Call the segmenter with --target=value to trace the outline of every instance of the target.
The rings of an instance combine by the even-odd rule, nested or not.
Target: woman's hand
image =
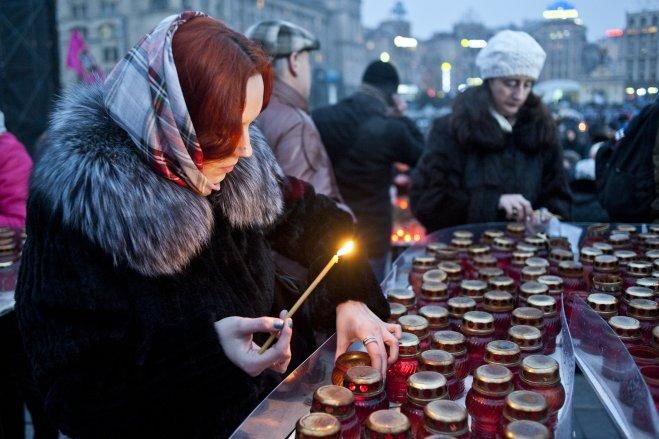
[[[533,214],[533,209],[530,202],[520,194],[504,194],[500,196],[498,207],[506,212],[506,218],[510,220],[514,219],[518,221],[522,221]]]
[[[375,341],[367,343],[365,346],[370,357],[372,366],[380,370],[385,378],[388,365],[392,364],[398,357],[398,340],[401,336],[401,329],[400,325],[383,322],[362,302],[346,301],[337,306],[336,311],[337,346],[336,357],[345,352],[353,341],[362,340],[368,337],[373,337]],[[389,348],[389,354],[385,348],[386,344]]]
[[[285,373],[291,359],[291,351],[290,344],[292,332],[292,320],[282,321],[287,311],[281,311],[279,319],[271,317],[247,318],[231,316],[215,322],[215,328],[218,334],[222,348],[230,361],[251,376],[257,376],[266,369],[271,369],[280,373]],[[280,331],[279,339],[274,345],[262,354],[258,353],[260,346],[253,342],[253,333],[271,333]]]

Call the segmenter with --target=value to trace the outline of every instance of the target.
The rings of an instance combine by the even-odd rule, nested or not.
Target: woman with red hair
[[[292,321],[283,321],[288,296],[278,293],[271,249],[306,265],[313,280],[334,253],[340,242],[353,233],[351,218],[326,197],[316,195],[308,184],[283,176],[266,142],[249,126],[268,102],[273,81],[267,57],[256,45],[219,22],[200,13],[188,12],[165,19],[138,43],[115,67],[104,83],[74,88],[59,101],[50,126],[50,146],[35,170],[28,209],[27,237],[16,295],[16,310],[28,357],[48,414],[61,431],[72,437],[227,437],[271,388],[263,371],[286,372],[292,352],[311,335],[292,329]],[[353,341],[365,339],[373,365],[383,371],[396,357],[400,326],[383,323],[389,309],[364,257],[359,254],[336,266],[309,298],[307,312],[316,330],[337,330],[337,356]],[[280,335],[274,346],[259,356],[259,343],[272,332]]]

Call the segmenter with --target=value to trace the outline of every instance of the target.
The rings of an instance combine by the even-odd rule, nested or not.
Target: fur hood
[[[242,159],[221,184],[221,190],[205,198],[159,176],[138,155],[128,134],[115,124],[103,106],[104,87],[100,84],[74,87],[61,98],[53,113],[49,130],[49,147],[35,169],[31,186],[32,195],[46,203],[50,211],[61,215],[64,226],[77,230],[106,251],[116,264],[126,264],[145,276],[171,275],[183,269],[189,262],[210,240],[216,215],[223,215],[234,228],[257,229],[272,225],[283,210],[283,199],[280,185],[282,173],[267,143],[255,128],[251,132],[253,156]]]

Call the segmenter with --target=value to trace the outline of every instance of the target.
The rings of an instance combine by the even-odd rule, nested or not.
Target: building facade
[[[626,28],[624,32],[625,74],[625,81],[626,93],[633,97],[643,97],[647,95],[656,95],[659,84],[659,35],[658,31],[659,25],[659,10],[645,10],[638,12],[626,14]]]

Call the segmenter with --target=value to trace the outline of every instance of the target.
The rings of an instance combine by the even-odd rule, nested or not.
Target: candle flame
[[[345,245],[338,250],[337,255],[338,256],[340,257],[345,255],[353,251],[354,247],[354,242],[352,241],[348,241]]]

